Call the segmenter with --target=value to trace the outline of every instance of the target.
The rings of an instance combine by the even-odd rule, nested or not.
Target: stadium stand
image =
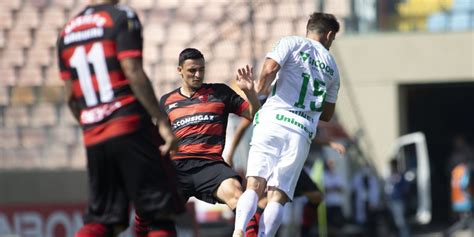
[[[0,81],[0,131],[2,142],[0,149],[0,168],[12,167],[21,168],[47,168],[56,167],[83,168],[84,160],[79,129],[63,101],[63,86],[58,74],[55,50],[56,37],[67,18],[75,14],[83,8],[83,2],[78,0],[9,0],[0,2],[0,73],[2,77]],[[250,19],[249,3],[244,1],[218,0],[209,5],[207,0],[129,0],[124,1],[136,9],[144,26],[144,65],[159,96],[180,85],[176,72],[177,56],[184,47],[195,47],[201,50],[209,63],[206,75],[208,82],[228,82],[233,78],[235,69],[248,63],[253,63],[257,72],[264,55],[282,35],[301,35],[305,33],[306,16],[315,9],[320,1],[306,0],[280,1],[261,0],[252,2],[253,12],[253,23]],[[421,11],[424,15],[423,25],[431,31],[473,29],[473,1],[465,0],[449,0],[431,1],[409,0],[398,7],[402,17],[409,17]],[[344,0],[325,1],[325,10],[334,13],[340,19],[342,24],[350,17],[350,6]],[[22,146],[32,147],[40,151],[33,160],[30,155],[34,150],[23,151]],[[29,162],[9,161],[14,157],[18,157]],[[58,159],[54,161],[53,157],[64,155],[68,160]],[[449,14],[439,13],[451,9]],[[425,2],[430,2],[433,6],[427,6]],[[56,144],[54,150],[49,144]]]

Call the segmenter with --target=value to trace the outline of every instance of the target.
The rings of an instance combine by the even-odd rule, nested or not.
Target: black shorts
[[[181,213],[185,210],[182,199],[179,195],[177,188],[176,175],[173,164],[168,156],[161,157],[158,146],[162,141],[157,132],[157,128],[150,124],[150,125],[133,133],[121,136],[96,145],[87,147],[87,163],[89,183],[89,203],[87,211],[84,217],[84,223],[96,222],[106,224],[121,224],[128,225],[130,201],[134,204],[136,213],[145,220],[159,220],[165,215]]]
[[[306,172],[307,171],[302,170],[296,186],[295,191],[294,197],[301,196],[308,192],[320,191],[316,183],[314,183],[310,177]]]
[[[186,201],[193,196],[200,200],[213,204],[218,203],[224,203],[214,196],[220,184],[225,180],[229,178],[236,178],[242,185],[242,179],[234,170],[223,161],[218,161],[195,158],[187,158],[183,159],[173,160],[176,168],[179,186],[183,198]]]

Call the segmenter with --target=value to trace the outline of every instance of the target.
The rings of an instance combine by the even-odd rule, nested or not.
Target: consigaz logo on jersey
[[[178,129],[185,126],[197,124],[205,122],[206,123],[215,121],[217,119],[217,115],[203,114],[199,114],[201,115],[195,115],[179,119],[176,120],[173,124],[173,129]]]

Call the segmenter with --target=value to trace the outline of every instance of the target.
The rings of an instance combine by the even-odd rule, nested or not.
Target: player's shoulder
[[[289,44],[297,44],[306,43],[307,41],[308,40],[304,37],[293,35],[289,36],[286,36],[281,38],[280,41]]]
[[[124,4],[117,4],[113,7],[117,10],[116,11],[128,18],[136,18],[137,16],[137,14],[135,10],[129,6]]]
[[[167,104],[172,102],[180,98],[180,95],[179,88],[177,88],[161,96],[160,101],[163,104]]]

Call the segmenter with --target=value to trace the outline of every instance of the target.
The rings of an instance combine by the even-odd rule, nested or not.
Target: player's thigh
[[[199,172],[192,174],[195,188],[194,192],[194,196],[199,199],[206,202],[214,204],[215,203],[223,203],[226,201],[221,199],[217,198],[217,193],[222,183],[229,184],[222,188],[227,188],[233,191],[241,191],[242,179],[232,168],[222,161],[209,164],[200,168]],[[233,190],[233,188],[239,188],[240,186],[240,190]],[[224,191],[229,192],[227,189]]]
[[[117,142],[111,147],[120,165],[119,168],[121,171],[124,184],[128,194],[134,203],[137,214],[142,218],[152,220],[175,214],[184,211],[184,202],[178,192],[178,186],[175,168],[168,156],[162,157],[151,131],[143,130],[142,131],[132,134]]]
[[[293,197],[297,181],[302,170],[305,161],[309,152],[310,143],[305,136],[295,132],[292,132],[286,135],[285,143],[282,148],[278,162],[274,168],[273,173],[268,182],[268,186],[273,186],[278,188],[287,194],[290,199],[293,199]]]
[[[273,168],[276,164],[279,158],[281,150],[285,141],[285,134],[286,130],[282,129],[281,126],[274,124],[259,124],[254,128],[251,142],[251,146],[249,152],[246,176],[249,177],[251,176],[264,178],[266,181],[270,177],[273,171]]]
[[[128,224],[128,206],[129,200],[125,190],[121,181],[121,174],[113,157],[107,154],[105,143],[92,146],[86,148],[89,188],[89,205],[86,213],[84,216],[84,223],[88,223],[92,222],[112,225],[115,224]]]

